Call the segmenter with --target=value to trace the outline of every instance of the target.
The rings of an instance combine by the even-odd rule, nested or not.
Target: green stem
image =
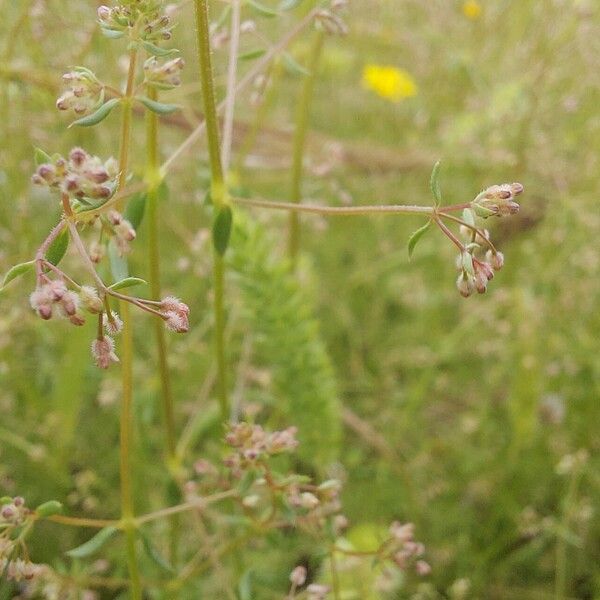
[[[134,600],[142,600],[142,591],[135,546],[135,531],[131,460],[131,447],[133,428],[133,333],[128,302],[121,301],[120,307],[123,324],[121,356],[122,368],[122,397],[120,431],[120,468],[121,490],[121,510],[126,539],[126,551],[130,582],[130,597]],[[132,48],[129,53],[129,66],[126,91],[124,96],[120,146],[118,191],[123,189],[126,180],[129,156],[131,129],[132,107],[131,101],[133,94],[137,61],[137,48]]]
[[[214,207],[215,219],[222,209],[228,205],[228,195],[223,176],[220,147],[219,126],[217,114],[210,44],[208,7],[207,0],[194,0],[197,31],[197,44],[202,90],[203,106],[205,118],[211,173],[211,196]],[[229,408],[225,338],[224,283],[225,267],[223,257],[214,249],[213,256],[215,339],[215,350],[217,365],[217,391],[223,421],[229,419]]]
[[[147,110],[146,115],[146,145],[147,149],[146,176],[148,188],[147,196],[148,243],[149,265],[149,284],[152,298],[157,299],[162,297],[160,270],[159,223],[159,192],[160,178],[158,156],[158,117],[153,111]],[[159,368],[165,442],[165,454],[169,471],[176,469],[176,435],[174,402],[168,360],[167,348],[164,325],[160,319],[153,319]],[[179,534],[179,516],[173,516],[170,520],[170,556],[172,565],[176,565]],[[157,100],[157,91],[150,86],[147,90],[147,96],[152,100]]]
[[[302,185],[304,156],[311,104],[314,92],[317,71],[325,37],[324,31],[315,32],[308,69],[310,73],[305,79],[297,110],[296,124],[293,145],[291,192],[291,203],[300,204],[302,197]],[[295,269],[300,245],[300,221],[298,212],[291,212],[289,218],[289,234],[288,247],[289,255],[293,269]]]

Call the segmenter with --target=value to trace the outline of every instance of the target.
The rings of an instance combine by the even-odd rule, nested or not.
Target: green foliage
[[[299,429],[299,455],[303,461],[321,470],[338,457],[340,436],[340,414],[337,387],[331,363],[319,331],[319,326],[314,316],[314,302],[307,291],[290,272],[287,262],[278,257],[268,236],[259,224],[238,213],[232,239],[231,265],[237,274],[236,281],[240,291],[246,319],[259,353],[265,364],[271,369],[273,378],[273,411],[278,425],[296,424]]]

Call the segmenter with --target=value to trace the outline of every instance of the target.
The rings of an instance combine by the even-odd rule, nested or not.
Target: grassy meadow
[[[343,482],[341,500],[348,525],[337,542],[367,554],[384,539],[391,521],[413,522],[430,574],[389,573],[378,561],[339,554],[333,569],[325,547],[304,532],[252,530],[233,501],[210,512],[179,515],[178,522],[155,520],[145,528],[154,548],[174,563],[162,569],[136,541],[145,598],[266,600],[321,597],[304,590],[289,596],[289,573],[299,563],[307,567],[308,580],[330,586],[327,600],[535,600],[600,599],[600,180],[600,5],[593,0],[351,0],[341,14],[349,33],[325,36],[310,103],[302,185],[303,202],[340,207],[398,204],[431,206],[429,176],[438,159],[444,204],[469,203],[484,187],[506,182],[523,183],[520,214],[485,221],[506,262],[485,293],[462,299],[456,288],[456,249],[433,227],[408,258],[407,239],[427,219],[405,214],[302,215],[298,267],[292,273],[287,256],[288,213],[235,205],[232,237],[225,256],[227,373],[232,416],[275,430],[297,425],[300,447],[290,458],[276,458],[278,468]],[[63,503],[63,515],[94,519],[119,519],[121,366],[96,369],[88,351],[96,329],[93,317],[80,328],[58,319],[42,322],[28,304],[36,278],[29,272],[0,290],[0,496],[23,496],[30,508],[52,499]],[[208,493],[205,483],[226,456],[217,390],[211,242],[210,165],[204,136],[175,159],[158,196],[162,289],[190,305],[190,331],[184,336],[166,332],[175,421],[177,465],[165,461],[161,383],[152,317],[133,310],[133,444],[131,457],[135,515],[148,514]],[[0,273],[30,259],[61,215],[60,203],[31,183],[35,147],[65,155],[76,145],[104,159],[119,154],[120,118],[117,110],[96,127],[67,127],[74,118],[55,109],[63,72],[82,64],[119,90],[125,85],[127,44],[101,35],[94,0],[0,0]],[[294,132],[316,33],[311,25],[237,97],[228,185],[232,197],[290,202]],[[31,560],[51,566],[65,586],[45,591],[2,577],[0,598],[99,599],[130,598],[124,542],[117,536],[83,559],[65,555],[96,532],[47,520],[38,522],[26,543]],[[182,110],[159,118],[160,163],[170,158],[203,114],[192,1],[173,2],[173,42],[186,62],[180,86],[159,96]],[[239,78],[260,60],[253,51],[276,44],[315,4],[306,0],[275,16],[243,3],[241,19],[255,22],[240,34]],[[144,180],[147,148],[143,110],[133,110],[128,183]],[[212,30],[216,99],[225,97],[228,59],[228,17]],[[147,213],[128,257],[130,274],[148,279],[150,268]],[[78,280],[90,280],[72,243],[60,266]],[[178,575],[197,554],[206,561],[185,581]],[[213,0],[209,12],[214,23],[229,3]],[[106,260],[97,267],[103,279],[112,277]],[[259,5],[277,9],[279,1],[265,0]],[[236,548],[219,550],[241,534]],[[142,285],[134,293],[150,297]]]

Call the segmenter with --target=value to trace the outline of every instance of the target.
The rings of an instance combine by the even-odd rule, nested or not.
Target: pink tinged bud
[[[37,310],[37,314],[44,320],[50,320],[52,317],[52,306],[50,305],[41,305]]]
[[[43,178],[41,178],[37,173],[31,176],[31,182],[35,185],[42,185],[46,184],[46,183]]]
[[[107,21],[110,19],[111,15],[111,9],[105,5],[101,5],[97,10],[97,15],[100,21]]]
[[[47,164],[42,164],[37,168],[36,174],[46,182],[51,184],[55,178],[55,169],[53,165]]]
[[[55,280],[47,284],[48,293],[49,297],[54,301],[58,302],[64,297],[67,292],[66,284],[61,280]]]
[[[301,494],[300,499],[301,506],[306,509],[311,510],[317,507],[320,503],[318,498],[313,494],[309,492],[305,492]]]
[[[487,279],[488,280],[489,280],[493,279],[494,275],[494,271],[492,267],[488,263],[482,262],[477,262],[475,267],[477,271],[479,271],[483,273]]]
[[[70,160],[75,167],[79,167],[83,165],[89,157],[86,151],[81,148],[75,147],[77,148],[72,149],[69,155]]]
[[[74,292],[70,291],[65,293],[60,301],[60,306],[63,311],[68,317],[72,317],[76,314],[78,307],[79,300],[79,296]]]
[[[136,232],[135,230],[128,221],[123,219],[120,223],[115,225],[115,231],[118,236],[126,241],[130,242],[136,239]]]
[[[107,333],[113,335],[117,334],[121,332],[123,328],[123,323],[121,319],[117,313],[111,312],[110,318],[105,314],[103,317],[103,321],[104,327]]]
[[[114,226],[118,225],[123,221],[123,217],[122,216],[118,211],[112,210],[108,213],[108,219],[110,223]]]
[[[418,560],[415,565],[415,569],[418,575],[422,576],[426,576],[430,574],[432,569],[430,565],[426,562],[422,560]]]
[[[490,249],[486,254],[486,260],[490,263],[492,268],[497,271],[501,269],[504,265],[504,257],[503,253],[499,252],[493,253]]]
[[[189,322],[187,316],[181,313],[170,311],[165,313],[164,318],[166,327],[170,330],[179,333],[185,333],[189,331]]]
[[[105,251],[103,245],[96,242],[92,242],[90,246],[89,253],[90,258],[92,262],[97,264],[101,261],[104,256]]]
[[[300,565],[295,567],[291,573],[289,578],[291,583],[297,587],[303,586],[306,581],[307,575],[307,571],[306,567]]]
[[[24,506],[25,502],[24,498],[20,496],[18,496],[13,498],[13,504],[17,507],[19,507]]]
[[[519,195],[524,192],[524,187],[521,183],[515,182],[510,185],[511,190],[513,195],[515,196]]]
[[[3,519],[9,520],[15,516],[16,512],[13,506],[9,505],[5,505],[0,512],[0,516],[1,515]]]
[[[463,273],[461,273],[458,278],[456,284],[458,290],[461,295],[465,298],[471,296],[475,289],[475,287],[472,278],[467,276]]]
[[[89,312],[93,314],[99,314],[103,309],[103,305],[102,301],[99,296],[96,289],[90,286],[82,286],[80,293],[80,301],[82,306]]]
[[[108,336],[105,336],[100,339],[95,339],[92,343],[91,349],[92,355],[98,367],[106,370],[112,362],[120,362],[114,351],[114,340]]]
[[[85,324],[85,319],[83,315],[80,314],[76,314],[69,317],[69,321],[74,325],[77,326],[81,326]]]
[[[488,280],[486,275],[480,270],[478,270],[475,275],[474,280],[474,286],[478,293],[482,294],[486,292],[487,288]]]

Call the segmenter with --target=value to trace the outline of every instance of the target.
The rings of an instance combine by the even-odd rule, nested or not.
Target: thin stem
[[[441,220],[440,218],[433,218],[434,221],[442,231],[457,247],[461,253],[465,252],[465,247],[462,243],[452,232]]]
[[[310,213],[324,215],[349,216],[386,213],[405,214],[432,215],[435,211],[432,207],[413,205],[379,205],[344,207],[334,207],[318,205],[304,204],[296,204],[258,199],[251,199],[232,197],[231,199],[233,203],[249,207]]]
[[[227,80],[227,92],[225,102],[224,124],[223,129],[222,161],[224,173],[228,173],[231,157],[235,104],[236,96],[236,83],[240,34],[240,17],[241,11],[240,0],[232,0],[231,28]]]
[[[158,188],[160,180],[158,157],[159,153],[158,144],[158,116],[152,111],[146,110],[146,139],[147,153],[146,176],[148,184],[147,201],[149,271],[149,282],[152,298],[162,298],[160,270],[159,223],[159,193]],[[167,347],[163,323],[157,319],[154,323],[156,344],[159,367],[163,413],[163,421],[165,441],[165,453],[169,470],[173,469],[176,461],[176,436],[174,402],[167,353]],[[170,556],[172,565],[177,563],[177,550],[179,535],[179,518],[173,517],[170,523]],[[157,100],[157,91],[149,86],[146,93],[151,100]]]
[[[215,211],[215,218],[227,204],[227,192],[223,176],[220,149],[219,127],[215,99],[215,94],[211,56],[208,7],[207,0],[194,0],[197,30],[197,44],[203,100],[211,173],[211,196]],[[213,248],[214,309],[215,327],[215,350],[217,365],[217,392],[223,420],[227,420],[229,416],[229,409],[225,339],[224,288],[224,277],[225,269],[223,257]]]
[[[337,565],[337,560],[335,554],[336,551],[335,546],[332,546],[330,553],[330,564],[332,581],[333,595],[335,600],[340,600],[341,596],[339,576]]]
[[[308,69],[310,73],[305,79],[300,99],[297,108],[296,126],[294,135],[292,165],[291,192],[291,202],[300,204],[302,196],[302,183],[306,140],[311,106],[320,56],[322,51],[325,35],[323,31],[315,32]],[[298,212],[291,212],[289,216],[288,250],[293,270],[296,266],[300,243],[300,221]]]
[[[131,450],[133,427],[133,334],[129,304],[122,300],[120,304],[123,326],[121,355],[122,393],[120,431],[120,468],[121,490],[121,514],[125,529],[127,558],[130,580],[130,595],[133,600],[142,600],[142,591],[136,553],[135,540],[134,508],[132,486]],[[117,191],[122,190],[126,182],[131,134],[132,98],[134,88],[137,60],[137,45],[129,51],[129,67],[125,95],[123,101],[119,163],[119,174]],[[118,208],[122,208],[119,202]]]
[[[464,226],[472,231],[476,240],[478,235],[484,242],[494,253],[498,252],[495,246],[483,233],[480,229],[475,226],[471,225],[463,220],[452,215],[443,213],[439,213],[440,217],[442,217],[450,220]]]
[[[121,521],[117,520],[92,519],[86,518],[71,517],[60,515],[54,515],[47,518],[47,520],[63,525],[77,527],[101,529],[107,527],[121,527]]]

